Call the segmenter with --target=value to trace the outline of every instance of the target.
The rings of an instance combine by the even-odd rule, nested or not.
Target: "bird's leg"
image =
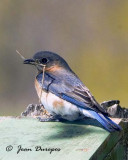
[[[28,117],[32,117],[43,116],[47,117],[51,115],[44,109],[44,108],[42,104],[37,105],[39,104],[29,104],[24,112],[21,113],[21,116]]]
[[[106,110],[107,110],[107,112],[109,117],[118,118],[128,118],[128,109],[124,108],[123,109],[120,105],[120,101],[118,100],[112,100],[110,101],[106,101],[102,103],[101,104],[102,107]]]
[[[57,122],[61,121],[61,120],[60,116],[55,115],[55,116],[52,115],[47,118],[37,117],[37,119],[41,122]]]

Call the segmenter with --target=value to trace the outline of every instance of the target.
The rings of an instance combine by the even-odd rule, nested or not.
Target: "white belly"
[[[39,99],[41,96],[41,101],[44,106],[44,107],[47,111],[53,115],[58,115],[62,117],[64,119],[68,119],[66,120],[72,121],[76,120],[80,118],[80,112],[77,106],[74,105],[69,102],[66,101],[51,93],[48,93],[44,91],[41,92],[41,88],[36,80],[36,85],[35,85]]]

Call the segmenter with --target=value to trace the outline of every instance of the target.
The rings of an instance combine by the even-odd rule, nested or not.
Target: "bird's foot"
[[[102,103],[101,104],[102,107],[106,110],[107,110],[107,112],[109,117],[118,118],[128,118],[128,109],[124,108],[123,109],[120,105],[120,101],[118,100],[112,100],[110,101],[106,101]]]
[[[26,117],[33,117],[34,118],[38,116],[45,117],[45,118],[50,116],[50,115],[44,108],[42,104],[37,105],[39,104],[29,104],[24,112],[21,113],[21,116]]]
[[[51,116],[47,118],[37,117],[37,119],[41,122],[59,122],[60,121],[59,117],[56,116],[52,116],[51,114]]]

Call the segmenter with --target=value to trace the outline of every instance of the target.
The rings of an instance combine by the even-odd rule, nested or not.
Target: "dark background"
[[[36,68],[22,64],[22,61],[16,53],[16,49],[20,51],[26,58],[32,57],[35,52],[42,50],[47,50],[55,52],[64,57],[74,71],[90,90],[97,100],[101,102],[105,100],[118,99],[121,101],[121,105],[127,107],[128,75],[128,0],[121,1],[119,0],[96,0],[40,0],[1,0],[0,5],[0,115],[19,115],[26,107],[30,103],[38,103],[38,100],[34,86],[34,78],[36,74]]]

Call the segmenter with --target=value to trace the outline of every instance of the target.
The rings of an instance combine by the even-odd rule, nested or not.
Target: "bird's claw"
[[[48,118],[37,117],[37,119],[41,122],[59,122],[61,120],[54,118],[56,117],[51,116]]]

